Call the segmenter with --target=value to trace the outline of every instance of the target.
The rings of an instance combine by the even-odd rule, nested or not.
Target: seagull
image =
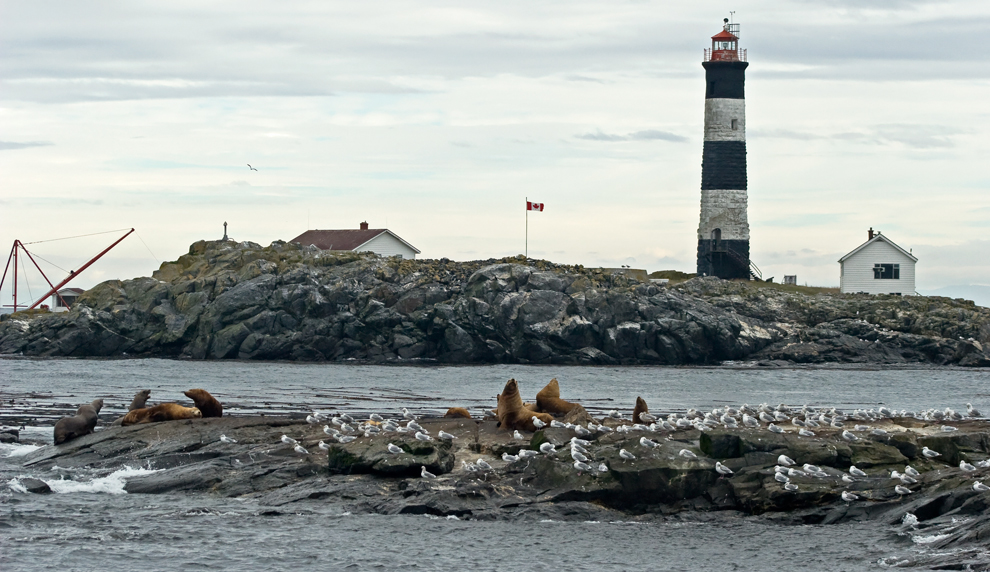
[[[657,419],[657,417],[649,413],[640,413],[639,418],[640,421],[647,424],[655,422]]]
[[[582,437],[591,435],[592,431],[579,425],[577,426],[576,426],[574,430],[577,435]]]
[[[294,445],[297,444],[297,441],[283,434],[281,437],[281,441],[286,444]]]
[[[356,429],[350,425],[346,423],[344,423],[339,427],[341,427],[341,431],[348,432],[352,432]]]
[[[237,441],[231,438],[230,438],[223,434],[221,434],[219,440],[223,443],[228,444],[232,444],[237,443]]]
[[[555,428],[566,428],[565,424],[556,420],[551,420],[550,425],[550,427]]]
[[[416,416],[410,412],[407,408],[402,408],[402,417],[408,420],[415,420]]]
[[[257,169],[253,167],[249,164],[246,165],[249,167],[249,170],[256,171],[257,171]]]
[[[445,440],[452,440],[457,438],[457,437],[442,430],[441,429],[438,433],[438,437]]]
[[[624,449],[620,449],[619,454],[621,458],[628,460],[632,460],[636,458],[634,454],[631,453]]]
[[[842,438],[848,441],[855,441],[859,439],[857,436],[847,430],[843,430],[841,434]]]
[[[522,440],[524,439],[523,435],[517,430],[515,430],[513,434],[513,438],[515,439]]]
[[[811,437],[815,436],[815,433],[807,429],[804,428],[800,428],[798,434],[801,436],[807,437]]]
[[[336,438],[341,444],[345,444],[353,441],[357,439],[357,437],[355,436],[338,435]]]
[[[421,466],[421,477],[427,479],[432,479],[436,478],[436,475],[428,471],[427,470],[425,466]]]
[[[976,471],[976,467],[971,464],[966,462],[967,461],[960,461],[959,466],[959,468],[965,471],[969,472]]]
[[[860,499],[857,495],[847,491],[843,491],[841,494],[842,501],[850,502]]]
[[[787,475],[791,477],[800,477],[807,476],[808,473],[799,469],[789,468],[787,471]]]
[[[904,495],[910,494],[913,492],[909,489],[901,485],[896,485],[895,487],[895,491],[897,494]]]
[[[870,433],[873,435],[877,436],[884,437],[888,435],[888,432],[882,429],[876,428],[877,429],[873,429]]]
[[[909,465],[908,464],[905,468],[905,474],[909,475],[913,477],[919,477],[920,475],[919,471],[918,471]]]
[[[857,431],[866,431],[870,429],[869,426],[863,425],[858,425],[858,424],[853,427]]]
[[[586,446],[590,446],[590,442],[586,440],[580,439],[576,437],[572,437],[570,441],[572,445]]]
[[[319,418],[311,414],[310,414],[305,417],[306,422],[310,424],[314,424],[319,422]]]
[[[507,462],[510,463],[518,461],[520,457],[517,455],[512,455],[506,452],[505,451],[502,455],[502,460]]]
[[[621,414],[616,410],[610,410],[607,415],[611,418],[619,419],[621,418]]]
[[[487,471],[492,469],[492,466],[484,460],[480,458],[475,463],[478,468],[483,471]]]
[[[821,471],[820,467],[810,464],[805,463],[802,468],[807,472],[812,473],[816,473],[821,472]]]
[[[781,473],[775,473],[774,477],[777,482],[786,483],[788,483],[790,480],[788,476]]]
[[[697,458],[697,455],[691,451],[686,449],[681,449],[678,454],[682,457],[687,458]]]
[[[298,444],[296,444],[294,448],[294,451],[301,454],[309,454],[307,450],[305,448]]]
[[[537,456],[538,452],[534,450],[523,449],[518,452],[518,457],[522,459],[523,458],[527,458]]]
[[[723,465],[719,462],[716,462],[715,468],[717,472],[721,475],[725,476],[726,475],[731,475],[735,473],[729,468]]]
[[[781,454],[778,458],[777,462],[781,465],[786,466],[790,466],[795,464],[795,461],[789,457],[785,455]]]
[[[319,448],[323,450],[329,450],[330,446],[323,441],[321,439],[318,444]]]
[[[923,455],[928,458],[935,458],[941,456],[941,453],[934,451],[930,449],[925,445],[922,450]]]
[[[606,472],[608,471],[608,467],[604,463],[600,463],[600,464],[598,467],[598,471],[601,472]]]
[[[791,492],[797,491],[799,487],[796,484],[788,482],[784,484],[784,489]]]
[[[354,421],[353,417],[345,413],[346,414],[341,414],[340,419],[344,422],[350,423]]]
[[[325,425],[323,429],[324,433],[325,433],[332,436],[336,435],[339,433],[337,430],[333,429],[328,425]]]
[[[853,464],[849,469],[849,474],[856,477],[866,477],[867,475],[865,472],[858,468]]]
[[[406,427],[410,429],[423,432],[427,432],[423,427],[414,420],[410,420],[406,423]]]
[[[373,421],[380,422],[384,421],[384,418],[380,415],[376,413],[371,413],[369,417],[369,419]]]
[[[476,465],[467,463],[466,461],[462,460],[462,466],[466,471],[471,472],[477,472],[478,469]]]
[[[982,416],[981,412],[977,410],[973,407],[971,403],[967,403],[966,405],[969,417],[982,417]]]
[[[639,443],[641,446],[646,447],[654,448],[659,446],[657,443],[645,437],[640,437]]]
[[[576,460],[573,464],[574,468],[580,471],[588,471],[588,472],[592,471],[592,467],[584,462]]]
[[[545,454],[549,455],[555,452],[555,448],[553,444],[549,442],[543,442],[539,447],[540,451]]]
[[[842,481],[848,483],[852,483],[856,481],[850,476],[846,474],[843,474],[841,478]]]
[[[784,433],[784,430],[773,423],[769,424],[768,428],[771,432],[778,433]]]
[[[972,487],[974,491],[980,492],[984,492],[990,490],[990,486],[988,486],[984,484],[979,481],[975,481]]]
[[[398,454],[404,452],[402,451],[404,450],[390,442],[387,446],[387,450],[391,453],[394,454]]]
[[[541,429],[547,425],[546,423],[534,415],[533,417],[532,415],[532,420],[534,425],[537,429]]]
[[[942,432],[951,432],[959,430],[956,427],[948,425],[943,425],[941,429]]]

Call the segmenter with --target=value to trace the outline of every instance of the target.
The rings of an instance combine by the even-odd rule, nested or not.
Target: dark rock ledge
[[[710,364],[730,360],[752,360],[769,365],[780,363],[935,364],[990,367],[990,309],[948,298],[823,294],[811,295],[764,284],[697,278],[668,288],[595,269],[514,258],[468,262],[383,258],[367,253],[332,253],[278,241],[267,247],[248,242],[199,241],[176,261],[164,263],[150,278],[106,281],[85,293],[69,313],[21,313],[0,317],[0,355],[95,357],[150,356],[202,359],[270,359],[386,362],[636,364]]]

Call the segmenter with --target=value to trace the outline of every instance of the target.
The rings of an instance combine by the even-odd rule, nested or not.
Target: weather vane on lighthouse
[[[712,37],[711,49],[705,49],[703,66],[706,71],[706,91],[700,222],[698,230],[697,275],[716,276],[725,279],[747,279],[759,277],[759,272],[750,262],[748,213],[744,91],[745,71],[748,66],[746,50],[739,48],[739,25],[725,18],[722,31]]]

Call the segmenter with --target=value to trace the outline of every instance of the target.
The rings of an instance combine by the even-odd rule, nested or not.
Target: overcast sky
[[[895,0],[747,1],[728,4],[659,1],[337,2],[18,2],[0,1],[0,241],[3,245],[133,227],[138,231],[73,283],[84,288],[106,279],[148,275],[164,260],[175,260],[197,239],[220,239],[227,220],[232,238],[267,244],[308,230],[386,226],[423,251],[421,257],[467,260],[523,253],[525,197],[546,203],[546,211],[529,216],[529,254],[556,262],[694,271],[699,208],[704,98],[703,50],[733,8],[750,63],[746,78],[751,256],[768,277],[796,273],[801,284],[838,285],[838,258],[863,242],[871,225],[919,257],[917,288],[990,283],[989,61],[984,39],[990,8],[985,0],[932,2]],[[74,269],[116,238],[107,235],[28,246],[56,266]]]

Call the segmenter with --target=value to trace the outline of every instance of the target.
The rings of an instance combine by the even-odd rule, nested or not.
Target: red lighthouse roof
[[[738,37],[727,31],[723,29],[723,30],[714,36],[712,36],[712,40],[719,41],[723,41],[738,40]]]

